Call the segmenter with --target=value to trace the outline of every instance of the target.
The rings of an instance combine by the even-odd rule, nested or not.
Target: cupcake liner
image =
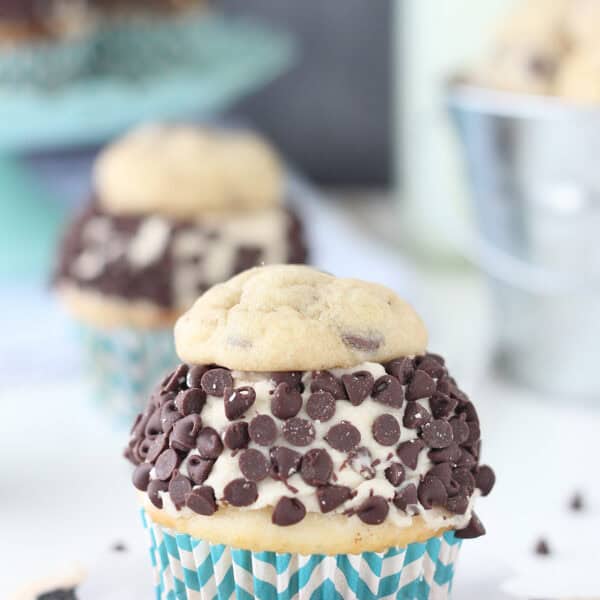
[[[142,520],[150,538],[150,554],[154,572],[156,600],[255,600],[372,600],[387,599],[410,600],[442,600],[449,597],[456,562],[461,542],[452,532],[401,548],[392,548],[383,553],[367,552],[357,555],[307,555],[255,552],[209,543],[158,525],[142,509]]]
[[[172,329],[146,331],[133,329],[108,330],[106,331],[86,326],[80,326],[80,335],[84,348],[83,355],[92,389],[92,396],[96,403],[109,412],[117,421],[128,427],[137,414],[143,411],[157,380],[178,364],[173,341]]]

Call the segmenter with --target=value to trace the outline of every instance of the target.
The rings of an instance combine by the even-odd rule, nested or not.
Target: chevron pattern
[[[457,557],[461,541],[450,532],[422,543],[411,544],[405,548],[393,548],[384,553],[367,552],[360,555],[302,555],[247,551],[208,543],[157,525],[142,510],[142,521],[150,536],[150,553],[155,579],[156,600],[426,600],[443,600],[449,597]]]

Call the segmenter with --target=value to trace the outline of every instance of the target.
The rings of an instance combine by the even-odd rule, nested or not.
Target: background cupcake
[[[480,536],[486,531],[473,511],[474,500],[492,489],[495,476],[489,467],[480,465],[480,433],[477,411],[446,370],[443,358],[426,352],[427,332],[413,309],[385,287],[356,280],[341,279],[304,267],[276,266],[250,270],[206,292],[178,322],[175,329],[177,351],[183,362],[154,390],[146,409],[136,420],[126,455],[136,466],[132,482],[140,491],[145,524],[150,532],[157,598],[227,598],[234,592],[247,598],[445,598],[449,592],[461,539]]]
[[[67,308],[82,326],[98,396],[126,414],[136,399],[145,399],[157,372],[165,371],[175,364],[170,327],[204,290],[251,266],[264,263],[303,262],[307,256],[298,219],[282,205],[286,181],[277,157],[265,142],[250,133],[157,125],[140,128],[101,152],[94,170],[94,198],[86,209],[69,227],[60,250],[54,285]]]

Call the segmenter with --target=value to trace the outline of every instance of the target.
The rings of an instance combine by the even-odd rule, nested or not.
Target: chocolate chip
[[[322,513],[327,513],[337,508],[351,497],[352,493],[351,489],[345,486],[333,485],[327,485],[318,488],[316,492],[319,506]]]
[[[465,514],[467,510],[469,505],[469,501],[467,496],[461,494],[448,498],[446,505],[447,510],[454,514]]]
[[[325,422],[329,420],[334,416],[336,408],[335,398],[328,392],[321,391],[311,394],[309,397],[306,404],[306,412],[310,418],[316,421]]]
[[[429,450],[428,456],[432,462],[437,463],[449,462],[455,464],[458,462],[462,454],[460,447],[454,442],[447,447],[442,449]]]
[[[74,588],[61,588],[45,592],[37,596],[32,600],[77,600],[76,589]]]
[[[204,373],[201,378],[201,388],[207,395],[223,397],[226,388],[230,388],[233,387],[233,378],[230,371],[224,368],[212,368]]]
[[[175,400],[175,404],[180,413],[184,416],[191,414],[200,414],[206,402],[206,393],[200,389],[194,388],[179,393]]]
[[[186,497],[192,490],[192,486],[190,480],[186,477],[178,473],[171,481],[170,480],[168,489],[170,497],[177,510],[181,510],[186,504]]]
[[[453,431],[453,435],[454,441],[458,444],[462,444],[466,442],[469,436],[469,427],[465,420],[465,416],[466,415],[462,414],[458,416],[453,418],[449,421]]]
[[[411,429],[415,429],[424,425],[432,420],[432,417],[429,411],[419,403],[415,401],[407,404],[404,414],[403,421],[404,426]]]
[[[315,438],[315,431],[314,426],[310,420],[295,417],[285,421],[285,422],[282,428],[282,432],[285,439],[291,444],[295,446],[308,446]]]
[[[414,372],[414,364],[413,360],[407,357],[397,359],[393,360],[386,365],[386,372],[391,375],[397,378],[399,382],[403,385],[407,384],[410,380]]]
[[[153,440],[147,452],[146,457],[146,462],[154,463],[158,457],[166,447],[168,439],[166,434],[160,434]]]
[[[199,415],[195,414],[191,414],[179,420],[174,425],[170,437],[170,443],[171,447],[179,451],[186,452],[192,449],[196,446],[197,437],[200,432],[202,425],[202,421]]]
[[[434,418],[439,419],[448,417],[453,412],[457,405],[457,401],[454,399],[442,393],[436,392],[430,399],[430,408]]]
[[[207,486],[203,486],[192,490],[185,498],[187,506],[195,513],[206,516],[211,516],[216,512],[217,508],[214,491],[213,487]]]
[[[185,383],[188,370],[188,366],[185,364],[180,364],[175,370],[167,380],[166,384],[163,387],[163,391],[168,392],[177,392],[183,387]]]
[[[458,467],[453,470],[452,475],[453,480],[457,483],[461,490],[468,496],[472,495],[474,491],[476,484],[475,479],[469,470],[463,467]]]
[[[361,440],[361,435],[358,429],[353,425],[347,421],[343,421],[331,427],[324,437],[331,447],[341,452],[349,452],[357,447]]]
[[[277,437],[278,430],[275,421],[269,415],[258,415],[249,423],[248,431],[250,439],[260,446],[271,446]]]
[[[408,507],[415,507],[418,501],[417,490],[416,486],[413,484],[409,484],[399,491],[395,493],[393,501],[394,505],[402,511],[407,512]]]
[[[272,515],[272,521],[275,525],[282,526],[288,526],[293,525],[303,520],[306,514],[306,510],[302,502],[295,498],[281,497],[275,506]]]
[[[180,458],[176,451],[171,448],[163,451],[155,462],[155,473],[157,478],[163,481],[165,481],[169,479],[179,464]]]
[[[163,405],[160,412],[161,416],[161,426],[164,433],[169,433],[173,426],[176,421],[182,418],[182,416],[179,412],[174,400],[172,399]]]
[[[430,353],[422,357],[417,360],[417,369],[424,371],[431,376],[435,378],[439,378],[446,373],[445,362],[441,356]]]
[[[581,493],[576,492],[572,497],[569,503],[570,509],[575,512],[580,512],[585,508],[585,504],[584,499]]]
[[[202,484],[209,476],[215,461],[204,459],[197,455],[188,456],[187,463],[187,471],[190,477],[195,484]]]
[[[461,539],[473,539],[484,535],[486,531],[483,525],[475,513],[473,513],[469,522],[466,527],[462,529],[455,532],[455,537]]]
[[[495,475],[493,470],[487,465],[483,465],[478,468],[475,478],[475,484],[477,488],[481,491],[481,495],[485,497],[490,493],[495,483]]]
[[[223,450],[223,444],[219,435],[213,428],[208,427],[204,427],[200,432],[197,438],[197,447],[199,451],[199,454],[202,458],[207,459],[215,460],[219,457]]]
[[[244,450],[240,455],[239,460],[239,466],[242,473],[247,480],[251,481],[258,482],[266,478],[269,473],[270,464],[266,457],[259,451],[254,449]]]
[[[404,481],[405,477],[405,470],[403,466],[399,463],[392,463],[385,471],[385,476],[392,486],[397,487]]]
[[[243,245],[236,248],[235,258],[233,262],[233,273],[239,273],[259,264],[264,261],[263,254],[263,248],[256,245]]]
[[[160,410],[156,410],[149,418],[146,425],[144,433],[146,438],[153,439],[164,432],[162,430],[162,425],[160,415]]]
[[[271,466],[271,470],[274,478],[279,479],[284,481],[299,470],[301,459],[302,457],[300,453],[286,447],[275,447],[270,450]]]
[[[271,373],[271,379],[275,382],[276,386],[282,383],[287,383],[291,389],[296,389],[301,392],[303,391],[302,379],[303,373],[302,371],[289,371],[287,372],[275,372]]]
[[[301,461],[300,474],[304,481],[308,484],[314,486],[319,486],[327,484],[333,471],[333,462],[327,451],[322,449],[312,449],[305,454]]]
[[[187,374],[186,381],[188,388],[201,388],[201,379],[204,374],[208,371],[208,367],[201,365],[193,365],[189,370]]]
[[[444,506],[447,500],[448,494],[443,482],[438,477],[426,476],[418,487],[418,497],[420,502],[425,509],[429,509],[434,506]]]
[[[153,443],[150,439],[143,439],[134,447],[133,452],[138,464],[145,461],[147,458],[148,453]]]
[[[242,417],[249,408],[254,404],[256,397],[255,390],[249,386],[244,386],[231,391],[229,387],[226,394],[225,393],[224,405],[226,417],[230,420],[234,420]],[[205,376],[212,372],[210,370]]]
[[[381,496],[374,495],[367,498],[357,509],[356,513],[363,522],[370,525],[380,525],[386,518],[389,511],[389,506],[387,500]]]
[[[452,428],[448,422],[441,419],[437,419],[424,425],[421,430],[421,436],[424,442],[431,448],[436,449],[448,447],[453,441],[453,435]]]
[[[480,428],[479,423],[475,421],[470,421],[472,422],[468,422],[469,431],[469,435],[465,443],[466,444],[473,444],[477,442],[480,438]]]
[[[111,551],[120,553],[125,552],[127,552],[127,547],[123,542],[120,541],[114,542],[111,547]]]
[[[406,399],[409,401],[419,400],[418,399],[431,397],[437,388],[434,380],[427,372],[420,370],[416,370],[407,388],[406,395]]]
[[[246,448],[250,440],[247,422],[237,421],[228,426],[225,432],[223,440],[225,445],[230,449],[235,450]]]
[[[271,411],[274,416],[280,419],[288,419],[296,416],[302,407],[302,397],[297,388],[292,387],[285,382],[278,384],[273,394],[271,401]]]
[[[551,554],[550,547],[548,543],[544,538],[540,538],[536,544],[534,550],[535,554],[542,556],[547,556]]]
[[[341,337],[344,344],[354,349],[364,352],[373,352],[379,348],[383,342],[383,338],[379,335],[370,337],[353,334],[343,334]]]
[[[227,502],[233,506],[240,507],[248,506],[254,503],[258,497],[258,492],[256,483],[242,478],[238,478],[228,483],[224,489],[224,497]]]
[[[449,463],[439,463],[434,466],[427,472],[426,477],[435,477],[441,480],[447,490],[450,485],[452,478],[452,465]]]
[[[415,470],[417,466],[419,453],[425,446],[422,440],[414,439],[401,443],[398,447],[396,452],[403,464],[413,470]]]
[[[325,391],[331,393],[336,400],[347,399],[346,391],[340,380],[336,378],[333,374],[328,371],[316,371],[312,373],[312,379],[310,385],[310,392]]]
[[[373,423],[372,428],[373,436],[378,443],[384,446],[391,446],[396,444],[400,438],[400,425],[395,417],[390,414],[384,414],[377,417]]]
[[[479,419],[478,415],[474,406],[471,402],[466,402],[468,403],[463,404],[457,408],[456,412],[459,414],[464,414],[467,422],[471,423],[472,422],[479,423]]]
[[[371,395],[374,384],[374,379],[371,373],[367,371],[357,371],[351,374],[344,374],[342,377],[342,382],[349,400],[354,406],[360,405],[365,399]]]
[[[150,477],[150,472],[153,466],[149,463],[142,463],[136,467],[132,475],[132,481],[137,490],[146,491],[148,486]]]
[[[383,375],[376,380],[373,387],[372,394],[373,399],[383,404],[396,408],[401,408],[404,400],[404,394],[402,386],[396,378],[389,375]]]
[[[457,466],[464,467],[470,469],[476,466],[477,462],[475,458],[472,453],[465,449],[461,449],[460,459],[457,462]]]
[[[168,490],[168,483],[157,479],[153,479],[155,480],[150,481],[147,488],[147,494],[151,502],[156,508],[161,509],[163,508],[163,501],[158,492],[164,492]]]

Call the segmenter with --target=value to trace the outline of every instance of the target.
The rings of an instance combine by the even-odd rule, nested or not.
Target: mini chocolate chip
[[[164,432],[162,430],[162,425],[160,415],[160,410],[156,410],[149,418],[146,425],[144,433],[146,438],[153,439]]]
[[[404,394],[402,386],[395,377],[388,375],[383,375],[376,380],[373,387],[372,396],[374,400],[383,404],[396,408],[401,408],[404,400]]]
[[[415,401],[407,404],[404,414],[403,421],[404,426],[411,429],[415,429],[424,425],[432,420],[432,416],[428,410],[418,402]]]
[[[436,392],[430,399],[430,408],[434,418],[439,419],[447,417],[453,412],[457,405],[457,401],[454,399],[439,392]]]
[[[202,484],[209,476],[215,461],[204,459],[197,455],[188,456],[187,463],[187,471],[190,477],[195,484]]]
[[[233,378],[230,371],[227,369],[218,367],[220,368],[212,368],[204,373],[201,378],[201,388],[207,395],[223,397],[226,388],[230,388],[233,387]]]
[[[460,459],[457,462],[457,466],[464,467],[470,469],[476,466],[477,462],[475,458],[472,453],[465,449],[461,449]]]
[[[459,460],[462,454],[462,450],[460,448],[457,444],[453,442],[453,443],[446,447],[447,448],[431,450],[428,452],[428,456],[432,462],[436,463],[449,462],[454,464],[458,463]]]
[[[156,508],[161,509],[163,508],[163,501],[158,492],[164,492],[168,490],[168,483],[157,479],[153,479],[155,480],[150,481],[147,488],[147,494],[151,502]]]
[[[452,478],[459,486],[461,490],[462,490],[469,496],[473,494],[476,484],[475,479],[469,470],[463,467],[457,467],[452,472]]]
[[[577,512],[583,511],[585,507],[585,503],[582,493],[576,492],[572,497],[569,503],[569,506],[572,511]]]
[[[399,486],[403,482],[405,478],[405,470],[403,466],[399,463],[392,463],[385,471],[385,476],[388,481],[395,487]]]
[[[157,459],[155,465],[155,473],[157,478],[163,481],[168,480],[178,466],[180,461],[180,458],[176,451],[170,448],[163,451]]]
[[[424,425],[421,430],[421,436],[423,440],[430,448],[434,449],[447,448],[453,441],[453,435],[452,428],[448,422],[441,419],[437,419]]]
[[[306,404],[306,412],[310,418],[316,421],[325,422],[329,420],[334,416],[336,409],[336,403],[334,397],[328,392],[320,391],[312,394],[309,397]]]
[[[460,494],[455,496],[449,497],[446,504],[446,508],[453,514],[465,514],[468,508],[469,504],[469,499],[464,495]]]
[[[179,451],[187,452],[195,447],[197,438],[202,426],[202,421],[199,415],[195,414],[191,414],[175,422],[170,437],[170,443],[171,447]]]
[[[371,395],[374,384],[374,379],[371,373],[367,371],[357,371],[351,374],[344,374],[342,377],[342,382],[349,400],[354,406],[360,405],[365,399]]]
[[[291,387],[285,382],[281,382],[276,388],[271,399],[271,411],[274,416],[280,419],[288,419],[296,416],[302,407],[302,397],[298,389]]]
[[[345,486],[333,485],[327,485],[318,488],[316,492],[319,506],[322,513],[327,513],[337,508],[351,497],[352,493],[351,489]]]
[[[270,464],[266,457],[259,451],[254,449],[249,449],[242,452],[239,457],[239,466],[242,473],[247,480],[251,481],[258,482],[266,478],[269,473]]]
[[[260,446],[271,446],[277,438],[278,431],[277,426],[273,418],[267,415],[258,415],[249,423],[248,431],[250,439]]]
[[[449,421],[453,431],[453,435],[454,441],[458,444],[462,444],[466,442],[469,437],[469,426],[465,421],[465,417],[464,413],[453,418]]]
[[[378,443],[384,446],[391,446],[396,444],[400,438],[400,425],[395,417],[390,414],[382,414],[376,418],[372,425],[372,430],[373,436]]]
[[[407,388],[406,395],[406,399],[409,401],[419,400],[418,399],[431,397],[437,388],[434,380],[427,372],[420,370],[416,370]]]
[[[535,554],[542,556],[547,556],[551,554],[551,551],[548,542],[544,538],[540,538],[536,544],[534,550]]]
[[[231,391],[229,387],[226,394],[225,393],[224,405],[226,417],[230,420],[234,420],[242,417],[249,408],[254,404],[256,397],[255,390],[249,386],[244,386]]]
[[[258,497],[258,492],[256,483],[242,478],[238,478],[229,482],[224,489],[224,497],[227,502],[233,506],[240,507],[248,506],[254,503]]]
[[[150,472],[153,466],[149,463],[142,463],[136,467],[132,475],[132,481],[134,485],[138,490],[142,491],[146,491],[148,486],[150,477]]]
[[[333,374],[328,371],[316,371],[312,373],[312,379],[310,385],[310,392],[325,391],[331,393],[336,400],[347,399],[346,391],[340,380],[336,378]]]
[[[185,497],[186,505],[195,513],[206,516],[211,516],[216,512],[217,508],[215,496],[213,487],[207,486],[203,486],[194,489]]]
[[[291,389],[296,389],[301,392],[303,391],[302,379],[303,373],[302,371],[290,371],[288,372],[275,372],[271,373],[271,379],[275,382],[276,386],[282,383],[287,383]]]
[[[230,449],[235,450],[246,448],[250,440],[248,423],[243,421],[236,421],[228,426],[225,432],[223,440],[226,447]]]
[[[306,510],[302,502],[295,498],[281,497],[275,506],[272,515],[272,521],[275,525],[282,526],[288,526],[296,524],[303,520],[306,514]]]
[[[184,416],[191,414],[200,414],[206,402],[206,394],[202,389],[194,388],[179,393],[175,400],[175,404],[180,413]]]
[[[321,449],[312,449],[305,454],[301,461],[300,474],[304,481],[308,484],[314,486],[319,486],[327,484],[333,471],[333,463],[328,451]]]
[[[357,509],[356,513],[363,522],[370,525],[380,525],[386,518],[389,511],[389,506],[387,500],[381,496],[374,495],[367,498]]]
[[[424,442],[418,438],[401,443],[398,447],[396,452],[403,464],[413,470],[415,470],[417,466],[419,453],[425,446]]]
[[[310,420],[294,417],[285,421],[285,422],[282,428],[282,432],[285,439],[291,444],[295,446],[308,446],[315,438],[315,431],[314,426]]]
[[[477,488],[481,491],[481,495],[485,497],[489,494],[494,486],[495,482],[495,475],[493,470],[487,465],[483,465],[478,468],[475,478],[475,484]]]
[[[486,531],[483,525],[475,513],[473,512],[470,520],[466,527],[462,529],[455,532],[455,537],[459,539],[473,539],[484,535]]]
[[[188,371],[188,366],[185,364],[180,364],[175,370],[169,378],[163,388],[163,391],[168,392],[177,392],[184,387],[185,382]]]
[[[373,352],[379,348],[383,341],[382,336],[378,335],[369,337],[353,334],[343,334],[341,338],[344,344],[354,349],[364,352]]]
[[[330,428],[324,438],[329,444],[333,448],[341,452],[349,452],[357,447],[361,440],[361,435],[358,429],[353,425],[347,421],[343,421]]]
[[[418,497],[420,502],[425,509],[429,509],[434,506],[444,506],[446,503],[448,495],[443,482],[438,477],[426,476],[418,487]]]
[[[202,458],[207,459],[215,460],[219,457],[223,450],[223,444],[217,431],[209,427],[204,427],[200,432],[197,438],[197,442],[196,446],[199,451],[199,454]]]
[[[182,416],[179,412],[174,400],[170,400],[162,406],[160,414],[161,414],[161,423],[162,429],[164,433],[169,433],[173,426],[175,422],[179,420]]]
[[[447,490],[450,485],[452,477],[452,464],[445,462],[447,463],[440,463],[435,465],[427,472],[426,477],[435,477],[441,480]]]
[[[416,360],[418,369],[424,371],[431,376],[437,379],[446,373],[446,370],[444,365],[444,361],[440,356],[432,354],[428,354]]]
[[[397,378],[402,385],[408,384],[414,372],[414,364],[413,360],[407,357],[397,359],[393,360],[386,365],[386,372],[391,375]]]
[[[146,462],[154,463],[158,457],[166,447],[168,439],[166,434],[160,434],[153,440],[147,452],[146,457]]]
[[[208,367],[201,365],[195,365],[191,366],[187,374],[186,381],[188,388],[201,388],[201,380],[203,375],[208,371]]]
[[[300,453],[286,447],[275,447],[270,450],[271,465],[271,469],[273,477],[284,481],[299,470],[302,457]]]
[[[408,507],[415,507],[418,502],[417,487],[413,484],[409,484],[397,492],[396,491],[393,501],[394,505],[402,511],[407,512]]]
[[[469,428],[469,435],[465,443],[470,445],[476,443],[480,438],[480,427],[478,421],[472,421],[467,423]]]
[[[188,478],[178,473],[171,481],[170,480],[168,489],[170,497],[177,510],[181,510],[186,504],[186,497],[192,490],[192,484]]]

